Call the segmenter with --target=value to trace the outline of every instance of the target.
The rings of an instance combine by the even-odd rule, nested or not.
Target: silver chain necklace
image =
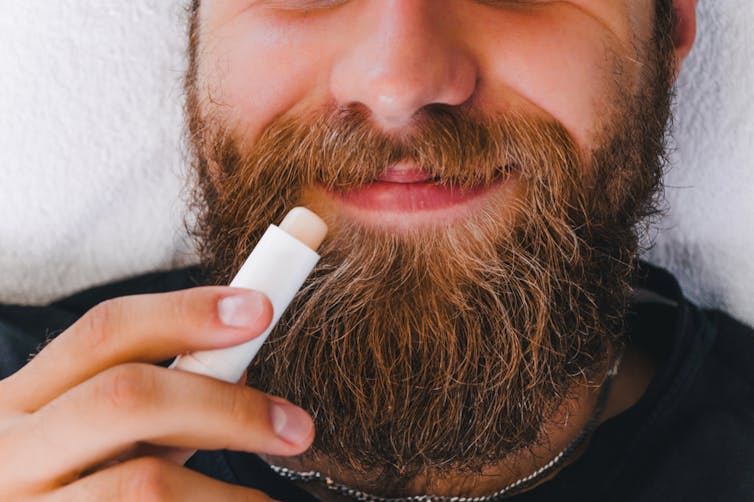
[[[268,465],[276,474],[290,481],[309,483],[319,483],[331,491],[358,501],[369,502],[491,502],[501,500],[532,486],[550,474],[567,460],[595,431],[605,407],[610,387],[614,378],[618,371],[624,351],[621,348],[614,363],[608,372],[607,377],[601,388],[595,408],[587,423],[570,443],[546,464],[532,473],[509,484],[500,490],[488,495],[475,497],[422,495],[392,498],[374,495],[350,487],[336,481],[332,478],[317,471],[297,471],[271,464]]]

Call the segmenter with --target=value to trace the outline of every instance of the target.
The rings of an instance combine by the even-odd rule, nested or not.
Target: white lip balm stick
[[[229,348],[196,352],[179,356],[170,367],[215,378],[233,383],[238,382],[278,321],[319,260],[319,256],[316,251],[324,239],[327,232],[327,224],[313,212],[303,207],[296,207],[289,212],[279,226],[271,224],[229,286],[256,290],[267,295],[273,305],[273,316],[270,325],[261,335],[246,343]]]

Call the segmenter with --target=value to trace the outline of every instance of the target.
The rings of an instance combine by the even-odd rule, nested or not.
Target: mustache
[[[492,117],[444,105],[430,105],[419,111],[408,128],[396,133],[386,132],[373,124],[370,114],[362,105],[356,104],[331,108],[293,117],[282,117],[267,127],[252,147],[246,147],[226,130],[210,143],[216,151],[206,156],[216,159],[217,170],[233,165],[233,170],[221,172],[228,182],[253,183],[258,176],[274,176],[282,186],[307,186],[318,184],[331,191],[356,189],[374,181],[390,166],[403,161],[411,161],[425,171],[435,184],[467,189],[488,186],[515,171],[522,179],[541,182],[552,173],[554,163],[562,173],[576,174],[579,157],[578,150],[563,126],[556,122],[513,113],[507,113]],[[239,150],[255,152],[252,156],[239,154]]]

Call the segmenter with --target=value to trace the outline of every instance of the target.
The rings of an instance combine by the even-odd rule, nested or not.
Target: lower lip
[[[464,203],[479,196],[488,191],[491,187],[482,187],[467,189],[450,186],[440,186],[431,182],[399,183],[401,182],[376,181],[358,189],[333,193],[344,202],[363,210],[387,212],[412,213],[444,209]]]
[[[379,180],[357,189],[345,190],[329,190],[323,186],[313,187],[315,191],[302,196],[309,197],[308,202],[323,212],[332,211],[349,220],[371,227],[383,227],[392,230],[411,232],[419,228],[453,225],[457,222],[480,217],[488,217],[492,210],[499,220],[505,217],[511,201],[519,197],[518,178],[515,171],[487,185],[464,189],[457,187],[440,186],[430,181],[406,182]]]

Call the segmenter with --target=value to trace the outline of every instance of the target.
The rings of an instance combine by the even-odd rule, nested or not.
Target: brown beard
[[[368,112],[359,106],[329,106],[305,116],[285,116],[272,123],[252,145],[243,145],[223,123],[202,112],[196,81],[196,21],[194,17],[187,107],[196,171],[194,202],[198,218],[192,227],[209,283],[227,285],[270,222],[278,222],[291,207],[307,202],[325,218],[332,230],[321,250],[321,261],[249,369],[248,385],[288,398],[313,414],[318,434],[307,458],[327,458],[365,479],[392,479],[391,488],[416,475],[474,472],[541,441],[540,430],[576,384],[600,384],[609,352],[622,342],[623,320],[638,244],[638,224],[655,212],[662,170],[663,139],[670,103],[672,52],[667,27],[659,20],[639,94],[619,99],[597,150],[583,156],[559,123],[522,116],[486,116],[474,110],[435,105],[422,109],[409,136],[399,141],[370,125]],[[394,233],[358,224],[308,198],[314,184],[337,190],[359,187],[372,180],[389,165],[406,157],[431,170],[439,182],[463,189],[490,184],[513,171],[520,190],[515,199],[501,201],[498,213],[486,210],[448,227],[429,226],[410,233]]]

